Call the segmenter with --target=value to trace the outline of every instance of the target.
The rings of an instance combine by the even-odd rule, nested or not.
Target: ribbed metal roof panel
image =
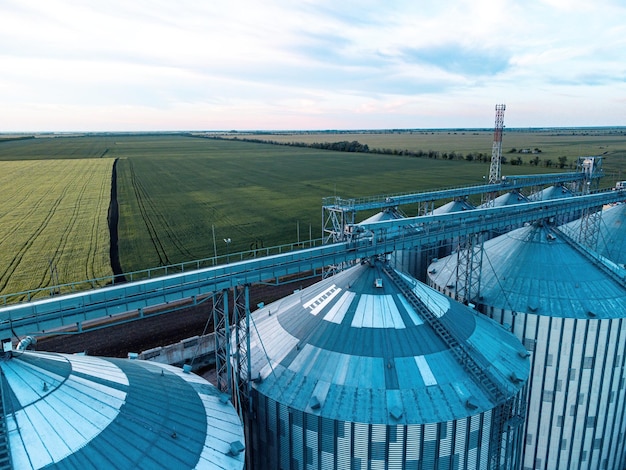
[[[529,199],[517,191],[513,191],[501,195],[495,198],[493,201],[492,207],[500,207],[512,205],[521,204],[529,202]],[[487,207],[484,204],[478,207]]]
[[[626,309],[626,290],[595,263],[574,248],[559,236],[554,236],[545,226],[534,224],[513,231],[485,242],[482,267],[480,275],[482,303],[507,310],[532,313],[549,316],[573,318],[589,318],[590,311],[598,318],[622,318]],[[454,254],[438,260],[429,266],[429,276],[436,285],[444,286],[455,278],[457,258]]]
[[[440,214],[456,212],[474,209],[475,207],[466,201],[462,200],[453,200],[437,208],[432,211],[433,214]]]
[[[6,392],[7,431],[14,468],[57,468],[61,469],[116,468],[209,468],[243,469],[243,453],[234,457],[228,454],[232,441],[244,442],[242,425],[232,405],[221,402],[218,390],[200,377],[169,366],[149,362],[25,351],[14,351],[11,357],[0,362],[3,374],[3,386]]]
[[[622,203],[605,209],[602,213],[602,221],[600,227],[598,250],[599,254],[621,265],[626,265],[626,204]]]
[[[572,197],[573,194],[567,187],[559,185],[551,186],[530,195],[528,198],[531,201],[537,201],[557,199],[567,197]]]
[[[402,295],[393,282],[380,268],[361,264],[254,312],[251,344],[253,377],[261,376],[261,381],[252,385],[263,395],[296,409],[343,421],[388,424],[439,422],[468,416],[494,407],[493,399],[458,361],[432,327],[402,299]],[[509,379],[511,373],[524,378],[528,376],[529,362],[518,354],[523,348],[515,337],[490,320],[407,277],[414,292],[453,334],[475,354],[483,368],[493,367],[495,379],[508,397],[518,392],[523,383],[513,385]],[[403,416],[394,419],[390,414],[399,405]],[[465,404],[470,397],[479,409],[469,409]],[[312,409],[311,402],[321,405]]]

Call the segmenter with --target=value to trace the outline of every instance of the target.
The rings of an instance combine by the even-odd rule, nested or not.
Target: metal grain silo
[[[463,198],[459,198],[449,202],[445,204],[434,209],[431,213],[436,215],[438,214],[442,214],[474,209],[475,207]]]
[[[624,280],[598,262],[597,258],[589,257],[562,233],[541,224],[533,224],[485,242],[480,277],[480,291],[477,302],[479,310],[509,328],[532,354],[523,463],[523,469],[625,469],[626,399],[624,385],[626,378],[626,296]],[[429,268],[430,284],[452,296],[457,267],[456,255],[434,262]]]
[[[517,190],[513,190],[515,191],[508,192],[497,197],[489,204],[482,204],[479,208],[488,207],[500,207],[519,204],[523,204],[529,202],[529,199]]]
[[[602,217],[600,225],[597,250],[599,254],[624,267],[626,264],[626,204],[622,203],[608,207],[602,211]]]
[[[390,256],[389,261],[393,267],[403,272],[407,272],[416,278],[419,272],[425,271],[427,264],[426,250],[422,246],[412,248],[394,251]],[[365,219],[360,223],[369,223],[400,219],[406,217],[396,208],[390,208],[379,212]],[[410,227],[402,227],[404,228],[389,229],[385,235],[389,237],[401,237],[407,230],[411,230]]]
[[[557,199],[574,196],[573,192],[564,185],[555,185],[543,189],[532,194],[527,198],[532,202],[537,201]]]
[[[242,424],[233,406],[206,380],[175,367],[145,361],[26,351],[10,351],[0,362],[4,418],[1,424],[4,439],[0,439],[0,465],[12,464],[4,468],[27,469],[49,468],[62,469],[152,469],[157,468],[242,469],[244,465],[244,436]]]
[[[527,376],[529,371],[527,352],[515,337],[487,318],[381,263],[367,261],[254,312],[251,317],[252,391],[252,418],[250,422],[250,444],[255,469],[388,469],[447,468],[451,469],[518,468]]]

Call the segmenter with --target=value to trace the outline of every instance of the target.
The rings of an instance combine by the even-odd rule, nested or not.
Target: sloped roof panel
[[[262,380],[252,385],[262,394],[291,407],[332,419],[368,423],[424,423],[463,417],[494,407],[493,399],[456,359],[445,342],[421,316],[402,299],[403,295],[382,269],[360,264],[274,304],[268,305],[252,314],[253,322],[252,377],[261,371]],[[509,395],[516,393],[522,385],[512,386],[508,378],[512,371],[519,377],[527,377],[529,365],[518,353],[523,348],[517,339],[494,323],[418,282],[406,277],[413,291],[454,336],[474,350],[482,367],[493,367],[496,379]],[[480,409],[467,409],[466,402],[471,395]],[[392,417],[399,402],[405,406],[401,417]],[[322,405],[312,410],[309,404],[314,397]],[[493,329],[497,330],[496,341],[487,333]]]

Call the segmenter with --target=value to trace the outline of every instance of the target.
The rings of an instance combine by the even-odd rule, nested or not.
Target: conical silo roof
[[[362,221],[361,223],[367,223],[400,219],[405,217],[395,209],[386,209],[376,213]]]
[[[499,207],[525,203],[530,201],[529,199],[517,191],[512,191],[507,193],[506,193],[499,196],[492,201],[494,203],[489,207]],[[486,207],[486,204],[483,204],[479,207]]]
[[[551,186],[530,195],[528,198],[531,201],[536,201],[549,200],[563,198],[568,197],[572,197],[573,193],[566,187],[561,185],[554,185],[556,186]]]
[[[597,249],[599,254],[621,265],[626,265],[626,204],[622,203],[603,210]]]
[[[251,340],[253,386],[260,394],[294,409],[341,421],[388,424],[430,423],[462,418],[491,409],[496,405],[494,397],[458,359],[451,347],[431,325],[423,311],[417,310],[382,266],[377,263],[355,266],[252,313]],[[409,277],[390,271],[406,285],[412,295],[458,342],[470,355],[505,398],[518,394],[530,371],[521,342],[497,324]]]
[[[114,468],[207,468],[242,469],[244,464],[243,445],[243,426],[234,408],[209,382],[194,374],[184,373],[181,369],[152,362],[28,351],[12,351],[0,362],[7,434],[13,468],[24,469],[50,467],[61,469]]]
[[[471,210],[475,208],[473,205],[464,200],[453,200],[433,210],[432,213],[433,215],[442,214],[456,212],[467,210]]]
[[[621,318],[626,310],[626,297],[624,288],[609,274],[591,259],[587,257],[563,236],[544,225],[537,223],[517,229],[485,242],[480,280],[480,303],[512,311],[535,313],[539,315],[573,318]],[[452,287],[456,278],[457,254],[433,262],[429,268],[429,277],[434,285]]]

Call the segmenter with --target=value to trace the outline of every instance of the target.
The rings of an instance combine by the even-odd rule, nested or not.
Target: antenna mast
[[[502,146],[502,139],[504,124],[504,112],[506,107],[505,104],[495,105],[496,114],[495,118],[494,137],[489,177],[489,184],[499,183],[501,180],[501,168]]]

